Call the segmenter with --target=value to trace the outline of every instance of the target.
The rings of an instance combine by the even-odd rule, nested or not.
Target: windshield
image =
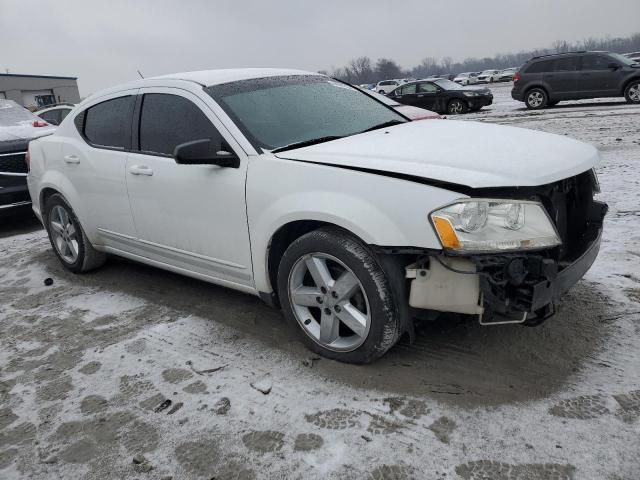
[[[0,127],[22,125],[26,122],[31,123],[36,117],[31,112],[11,101],[6,101],[0,100]]]
[[[438,79],[433,82],[442,88],[446,90],[460,90],[465,88],[459,84],[454,82],[447,79]]]
[[[371,91],[367,91],[366,94],[369,95],[374,98],[383,103],[392,107],[398,106],[401,105],[397,102],[384,95],[378,94],[377,92]]]
[[[404,117],[357,89],[322,76],[306,75],[296,75],[251,79],[206,87],[205,91],[221,106],[247,138],[255,147],[270,150],[306,141],[328,137],[342,137],[355,134],[388,122],[403,123],[407,121]]]
[[[638,61],[636,60],[631,59],[623,55],[616,53],[610,53],[609,55],[621,63],[625,65],[632,65],[638,63]]]

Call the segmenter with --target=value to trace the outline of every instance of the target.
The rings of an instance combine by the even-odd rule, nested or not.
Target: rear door
[[[62,147],[62,159],[58,166],[64,176],[68,178],[79,201],[71,206],[80,217],[82,224],[87,226],[87,232],[99,231],[100,239],[92,239],[99,244],[119,246],[122,238],[132,238],[135,233],[126,187],[125,170],[128,152],[131,147],[131,127],[137,90],[130,90],[104,97],[75,116],[74,123],[80,135],[72,135],[66,138]]]
[[[617,96],[617,87],[621,79],[621,69],[615,70],[609,68],[609,64],[616,63],[608,56],[601,54],[585,54],[582,58],[582,67],[580,73],[580,81],[578,86],[581,96],[595,97],[610,96]]]
[[[576,56],[564,56],[548,61],[547,68],[543,75],[543,79],[546,84],[550,86],[551,90],[549,93],[551,98],[575,98],[577,95],[578,86],[580,75],[580,57]]]
[[[417,97],[416,106],[429,110],[438,110],[436,103],[438,99],[438,94],[440,90],[434,83],[430,82],[420,82],[417,86],[417,90],[416,95]]]
[[[399,102],[406,105],[418,106],[418,97],[416,91],[416,83],[411,83],[397,88],[390,97]]]

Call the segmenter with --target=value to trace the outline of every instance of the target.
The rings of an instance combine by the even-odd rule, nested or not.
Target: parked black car
[[[480,110],[484,106],[491,105],[493,101],[493,95],[488,88],[465,87],[446,79],[435,79],[433,80],[421,80],[405,84],[397,88],[387,96],[401,103],[422,108],[440,113],[457,114]]]
[[[514,85],[511,96],[516,100],[523,101],[529,109],[539,109],[554,105],[561,101],[607,97],[619,97],[624,96],[629,103],[640,103],[640,64],[622,55],[608,52],[592,52],[582,51],[534,57],[525,64],[514,77]]]
[[[27,209],[31,204],[29,193],[27,188],[26,177],[28,170],[25,160],[29,140],[53,133],[55,129],[34,114],[10,100],[0,100],[0,214],[13,212],[21,208]]]

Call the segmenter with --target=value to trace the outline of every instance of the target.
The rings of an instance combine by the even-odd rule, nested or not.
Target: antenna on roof
[[[137,70],[138,75],[139,73],[140,78],[144,79],[144,76],[141,74],[140,70]]]

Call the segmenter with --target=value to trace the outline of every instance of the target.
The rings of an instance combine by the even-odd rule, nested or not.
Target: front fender
[[[440,250],[441,245],[428,220],[429,212],[442,205],[465,196],[458,193],[384,175],[309,163],[300,161],[279,159],[270,155],[262,155],[250,159],[247,183],[247,210],[256,288],[263,292],[271,292],[267,262],[269,245],[274,234],[283,226],[293,221],[310,220],[324,222],[343,227],[370,245],[418,247]]]

